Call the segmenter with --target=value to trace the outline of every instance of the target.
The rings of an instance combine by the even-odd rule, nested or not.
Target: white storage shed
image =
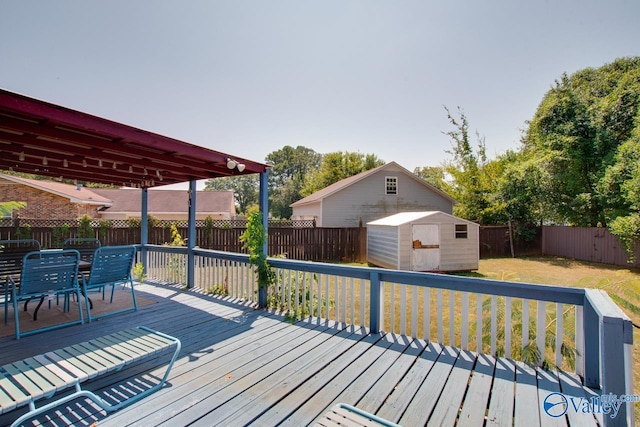
[[[371,264],[385,268],[415,271],[468,271],[478,269],[479,259],[479,225],[440,211],[428,211],[424,212],[403,212],[367,223],[367,261]]]

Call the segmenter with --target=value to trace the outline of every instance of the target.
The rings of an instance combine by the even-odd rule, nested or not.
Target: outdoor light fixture
[[[226,158],[226,164],[228,169],[233,169],[237,168],[239,172],[243,172],[244,171],[246,166],[245,165],[234,160],[230,158]]]
[[[48,161],[46,156],[44,157],[43,157],[42,161],[42,165],[46,166],[48,165]]]
[[[83,159],[82,164],[82,165],[85,169],[87,167],[87,163],[86,159]]]
[[[19,156],[19,161],[24,161],[25,159],[25,155],[24,151],[20,153]]]
[[[64,159],[63,162],[63,167],[65,167],[65,168],[69,166],[67,159]]]

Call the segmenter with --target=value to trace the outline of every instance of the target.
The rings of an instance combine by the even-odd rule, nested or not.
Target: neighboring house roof
[[[84,204],[102,206],[110,212],[141,212],[141,189],[124,188],[118,189],[90,188],[52,181],[29,179],[11,175],[0,174],[0,178],[9,181],[63,197],[76,204]],[[148,195],[148,213],[184,213],[188,211],[188,190],[149,190]],[[235,214],[234,195],[232,191],[197,191],[196,210],[201,213],[216,213],[227,212]]]
[[[111,200],[98,194],[91,189],[81,186],[77,186],[53,181],[29,179],[11,175],[0,174],[0,178],[36,189],[57,195],[68,199],[72,203],[94,205],[107,206],[111,206]]]
[[[367,223],[368,226],[373,225],[396,226],[431,217],[444,216],[448,218],[455,219],[456,222],[460,222],[477,225],[476,223],[439,211],[424,211],[420,212],[402,212],[373,221]]]
[[[439,194],[453,203],[456,203],[456,200],[438,188],[412,173],[408,170],[393,161],[373,169],[368,170],[356,175],[346,178],[328,186],[302,199],[297,201],[290,205],[292,208],[319,201],[337,192],[382,170],[389,169],[393,167],[399,168],[409,176],[430,190]]]
[[[183,213],[188,211],[188,191],[184,190],[150,190],[148,193],[148,211],[150,214],[157,213]],[[234,196],[233,191],[197,191],[196,200],[196,210],[201,213],[228,212],[235,213]],[[112,201],[112,205],[108,208],[108,212],[112,213],[119,212],[140,212],[141,208],[141,191],[134,189],[95,189],[96,192]]]

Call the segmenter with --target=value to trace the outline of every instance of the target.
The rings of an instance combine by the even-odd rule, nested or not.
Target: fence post
[[[383,301],[381,292],[379,272],[373,269],[370,274],[370,331],[374,334],[380,332],[381,314]]]

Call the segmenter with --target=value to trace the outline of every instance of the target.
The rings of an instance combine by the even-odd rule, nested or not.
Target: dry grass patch
[[[494,279],[530,283],[601,289],[605,290],[609,295],[631,319],[635,325],[640,325],[640,269],[619,267],[560,258],[548,257],[515,259],[505,258],[480,260],[479,270],[469,275]],[[634,391],[636,395],[640,395],[640,329],[634,327],[634,343],[633,347],[634,361],[633,365],[634,373]],[[636,404],[635,409],[636,418],[640,420],[640,405]]]

